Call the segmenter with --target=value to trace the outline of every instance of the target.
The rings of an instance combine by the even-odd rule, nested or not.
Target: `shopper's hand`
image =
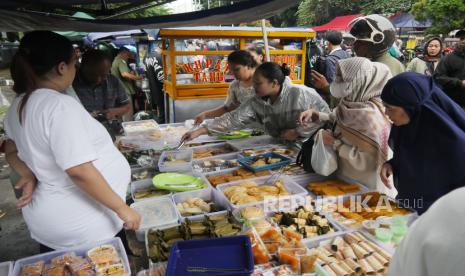
[[[203,112],[199,114],[195,117],[194,118],[194,123],[195,125],[199,125],[206,119],[206,115],[205,112]]]
[[[124,228],[128,230],[136,230],[139,228],[140,224],[141,217],[139,213],[133,209],[126,205],[123,205],[121,209],[117,210],[117,214],[124,223]]]
[[[323,143],[328,146],[332,146],[333,145],[335,140],[336,140],[332,133],[333,132],[327,131],[329,130],[324,130],[322,133],[322,135]]]
[[[324,90],[329,88],[329,84],[327,80],[324,75],[321,74],[314,70],[312,70],[311,73],[311,79],[312,77],[311,83],[315,88],[319,89]]]
[[[118,113],[113,108],[109,108],[109,109],[103,111],[102,113],[105,114],[105,115],[108,120],[112,120],[118,117]]]
[[[208,133],[206,129],[204,128],[200,128],[196,130],[191,132],[186,132],[188,133],[184,134],[181,140],[184,141],[190,141],[200,136],[201,135],[206,134]]]
[[[16,206],[19,209],[24,207],[31,202],[33,193],[35,189],[36,184],[36,180],[34,176],[30,175],[31,176],[22,177],[17,183],[15,187],[17,189],[22,189],[22,194]]]
[[[319,112],[315,110],[311,109],[310,109],[300,113],[298,122],[302,125],[304,125],[309,122],[316,121],[319,119]]]
[[[288,130],[284,130],[281,134],[281,138],[287,141],[293,142],[294,141],[299,137],[299,134],[296,129],[286,129]]]
[[[385,163],[382,167],[380,172],[380,176],[382,181],[387,188],[391,189],[393,187],[389,178],[393,175],[393,169],[391,164],[389,163]]]

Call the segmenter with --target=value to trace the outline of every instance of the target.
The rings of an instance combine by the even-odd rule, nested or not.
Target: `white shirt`
[[[105,207],[83,192],[72,181],[64,170],[92,161],[114,191],[123,199],[130,181],[130,169],[129,165],[120,152],[115,148],[109,135],[104,127],[89,115],[87,111],[73,98],[50,89],[39,89],[32,93],[24,109],[22,126],[19,122],[18,109],[22,97],[16,98],[6,116],[4,123],[7,136],[16,143],[18,150],[18,157],[26,163],[39,181],[33,195],[32,202],[22,209],[24,218],[31,233],[32,238],[49,247],[57,249],[79,245],[112,237],[122,229],[122,222],[113,211]]]
[[[464,276],[465,268],[465,223],[463,218],[465,217],[465,188],[459,188],[438,199],[410,228],[406,236],[396,251],[390,266],[388,275],[393,276],[403,275],[414,276],[436,276],[440,275],[455,276]]]

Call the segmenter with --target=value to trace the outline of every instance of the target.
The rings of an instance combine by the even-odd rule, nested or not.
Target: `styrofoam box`
[[[263,176],[265,177],[252,178],[218,185],[216,188],[220,191],[222,196],[227,200],[231,208],[235,209],[246,206],[252,206],[258,203],[262,203],[264,201],[251,202],[251,203],[236,205],[231,203],[224,194],[223,190],[228,187],[232,186],[236,186],[245,181],[252,181],[259,185],[264,185],[266,181],[270,179],[271,176]],[[279,179],[283,180],[284,185],[287,190],[291,195],[291,196],[298,197],[300,196],[303,197],[308,194],[307,190],[300,186],[287,176],[280,176]],[[275,182],[278,178],[273,178]]]
[[[140,201],[133,203],[130,207],[136,210],[141,216],[141,220],[139,229],[135,231],[137,240],[144,241],[145,232],[151,228],[167,227],[171,225],[176,225],[178,222],[178,218],[175,205],[174,204],[171,197],[159,197]]]
[[[187,218],[190,220],[195,220],[199,218],[203,218],[205,214],[206,215],[212,215],[224,213],[228,213],[227,212],[229,206],[228,203],[219,193],[216,189],[209,187],[199,190],[184,192],[173,194],[172,197],[175,205],[183,202],[189,198],[200,198],[206,201],[215,203],[215,205],[223,207],[225,210],[217,212],[213,212],[211,213],[192,216],[182,216],[177,207],[176,206],[176,211],[180,220],[183,221]]]
[[[4,262],[0,263],[0,276],[8,276],[12,273],[13,269],[13,264],[15,264],[11,261],[7,262]]]
[[[185,172],[192,171],[193,150],[189,149],[185,149],[187,150],[181,150],[163,151],[159,159],[158,164],[159,171],[164,172]],[[187,161],[177,164],[170,164],[165,162],[165,159],[167,155],[174,155],[175,159],[179,159]]]
[[[219,157],[217,156],[210,157],[201,159],[200,161],[198,160],[193,161],[192,166],[194,171],[201,173],[221,172],[222,172],[226,170],[236,169],[240,167],[240,165],[239,163],[237,167],[235,167],[214,171],[209,171],[211,172],[206,171],[202,168],[200,166],[204,161],[219,160],[217,159],[228,160],[236,160],[240,158],[240,155],[236,153],[232,153],[230,154],[226,154]],[[199,170],[195,169],[196,165],[197,165],[201,168]]]
[[[125,269],[125,275],[127,276],[131,275],[130,264],[129,266],[128,258],[123,245],[119,237],[109,239],[86,244],[74,247],[58,250],[47,253],[42,254],[20,259],[15,262],[13,271],[11,275],[15,276],[19,275],[21,270],[23,266],[34,263],[40,261],[44,261],[46,264],[51,262],[52,259],[70,252],[73,252],[77,255],[85,257],[87,256],[87,251],[95,247],[108,244],[113,245],[117,251],[119,256],[121,259]]]
[[[151,179],[146,179],[138,181],[132,182],[130,185],[131,198],[132,198],[134,202],[136,202],[150,199],[154,198],[165,197],[170,197],[172,193],[171,192],[165,195],[152,197],[140,199],[136,199],[134,196],[134,193],[141,189],[153,187],[152,179],[150,178]]]
[[[225,155],[233,153],[238,153],[236,149],[228,143],[220,143],[212,145],[207,145],[193,148],[194,153],[200,151],[211,149],[227,147],[230,147],[232,151],[222,154],[217,155],[213,156],[216,157],[220,158]],[[206,158],[210,158],[210,155],[209,157],[194,159],[195,161],[202,160]]]
[[[124,130],[126,136],[142,134],[148,132],[155,131],[159,129],[158,123],[155,120],[151,119],[149,120],[131,121],[122,123],[122,126]],[[132,126],[135,129],[131,129]]]

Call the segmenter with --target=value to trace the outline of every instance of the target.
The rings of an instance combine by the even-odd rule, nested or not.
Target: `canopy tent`
[[[58,33],[61,35],[62,35],[73,41],[81,41],[87,34],[86,32],[66,31],[62,32],[56,32]],[[73,14],[72,17],[79,18],[89,19],[93,19],[95,18],[83,12],[77,12]]]
[[[396,14],[392,16],[389,18],[396,28],[426,28],[431,27],[432,24],[430,20],[428,20],[424,22],[417,21],[412,14],[406,13],[399,13],[401,14]]]
[[[144,18],[130,19],[83,19],[57,15],[44,12],[15,9],[21,6],[12,6],[15,2],[24,3],[23,1],[17,1],[8,0],[0,2],[0,31],[28,31],[42,29],[60,31],[99,32],[123,31],[137,29],[157,29],[169,27],[184,27],[193,26],[216,25],[222,24],[227,25],[253,21],[264,18],[268,18],[281,12],[297,4],[300,0],[246,0],[232,5],[206,10],[194,12]],[[74,0],[69,2],[90,2],[90,0]],[[56,0],[45,0],[48,1],[63,2]]]
[[[329,22],[325,24],[318,26],[312,27],[313,30],[317,32],[324,32],[329,30],[346,31],[348,28],[348,24],[354,19],[358,17],[362,16],[362,14],[353,14],[355,15],[350,15],[340,16],[336,17]]]

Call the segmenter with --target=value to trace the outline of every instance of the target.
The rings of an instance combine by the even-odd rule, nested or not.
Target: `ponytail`
[[[19,48],[13,59],[10,69],[11,75],[14,82],[13,89],[17,95],[24,95],[19,107],[19,120],[22,125],[24,114],[24,109],[30,96],[37,88],[37,79],[41,78],[51,71],[56,66],[61,62],[65,62],[69,64],[72,60],[74,54],[74,50],[70,41],[66,38],[50,31],[34,31],[26,34],[21,40]]]
[[[281,65],[281,69],[284,76],[289,76],[291,72],[291,71],[289,67],[286,63],[284,63]]]

